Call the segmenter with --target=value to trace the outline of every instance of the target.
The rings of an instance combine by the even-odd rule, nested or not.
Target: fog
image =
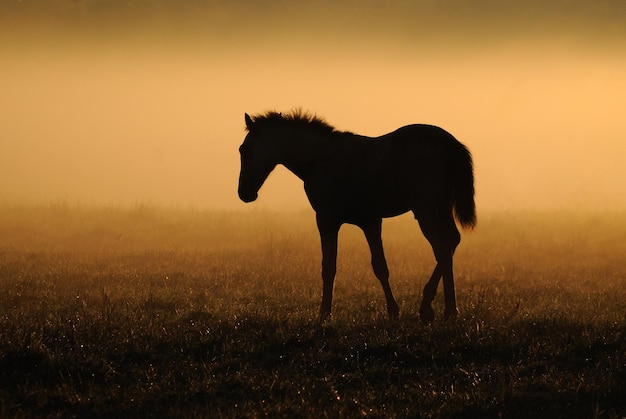
[[[244,112],[287,111],[297,106],[318,114],[337,128],[375,137],[410,123],[428,123],[444,127],[469,147],[474,154],[478,210],[539,209],[622,209],[626,207],[624,110],[626,106],[625,6],[609,1],[592,7],[584,2],[555,2],[548,8],[530,1],[504,9],[496,2],[476,2],[478,9],[461,8],[465,2],[446,2],[446,8],[433,2],[324,2],[306,7],[280,2],[190,2],[182,9],[160,2],[80,1],[4,2],[0,12],[0,203],[64,202],[94,205],[130,205],[138,203],[229,209],[245,209],[236,194],[239,165],[238,147],[244,138]],[[268,178],[254,207],[275,209],[304,207],[308,205],[300,181],[281,167]]]

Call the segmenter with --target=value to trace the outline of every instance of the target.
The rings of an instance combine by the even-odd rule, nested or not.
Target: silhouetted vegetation
[[[457,253],[459,317],[454,323],[439,320],[429,327],[418,322],[418,307],[422,285],[428,279],[432,255],[415,222],[408,216],[383,223],[392,284],[402,310],[398,322],[388,322],[381,288],[370,269],[367,245],[356,229],[348,226],[341,231],[334,316],[324,328],[316,322],[320,292],[318,239],[311,213],[229,213],[164,210],[140,204],[133,209],[73,208],[62,204],[46,207],[3,207],[0,212],[0,415],[7,417],[58,416],[101,417],[261,417],[367,417],[619,417],[626,414],[626,323],[624,295],[626,272],[624,264],[626,219],[623,213],[583,214],[547,213],[482,214],[478,231],[467,235]]]

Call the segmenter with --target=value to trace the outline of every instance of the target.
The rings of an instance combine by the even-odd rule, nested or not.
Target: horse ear
[[[251,130],[253,127],[254,123],[250,116],[246,113],[245,114],[245,122],[248,129],[249,130]]]

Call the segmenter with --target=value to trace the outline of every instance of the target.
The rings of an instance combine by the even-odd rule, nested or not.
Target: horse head
[[[259,129],[249,115],[245,114],[246,127],[248,132],[243,143],[239,148],[241,163],[241,167],[239,179],[238,194],[241,200],[245,202],[251,202],[257,199],[259,190],[271,172],[277,164],[272,152],[264,140],[266,136],[262,129]]]

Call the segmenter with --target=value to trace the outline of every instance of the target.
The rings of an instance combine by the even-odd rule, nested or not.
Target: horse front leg
[[[371,263],[374,272],[381,284],[385,295],[388,314],[391,320],[396,320],[399,316],[399,307],[393,295],[389,282],[389,272],[382,243],[382,220],[378,219],[370,223],[364,224],[360,226],[365,234],[371,253]]]
[[[327,222],[317,216],[317,222],[321,240],[322,254],[322,269],[323,289],[322,300],[319,315],[319,322],[322,323],[330,317],[331,311],[334,282],[336,271],[337,248],[338,234],[340,224]]]

